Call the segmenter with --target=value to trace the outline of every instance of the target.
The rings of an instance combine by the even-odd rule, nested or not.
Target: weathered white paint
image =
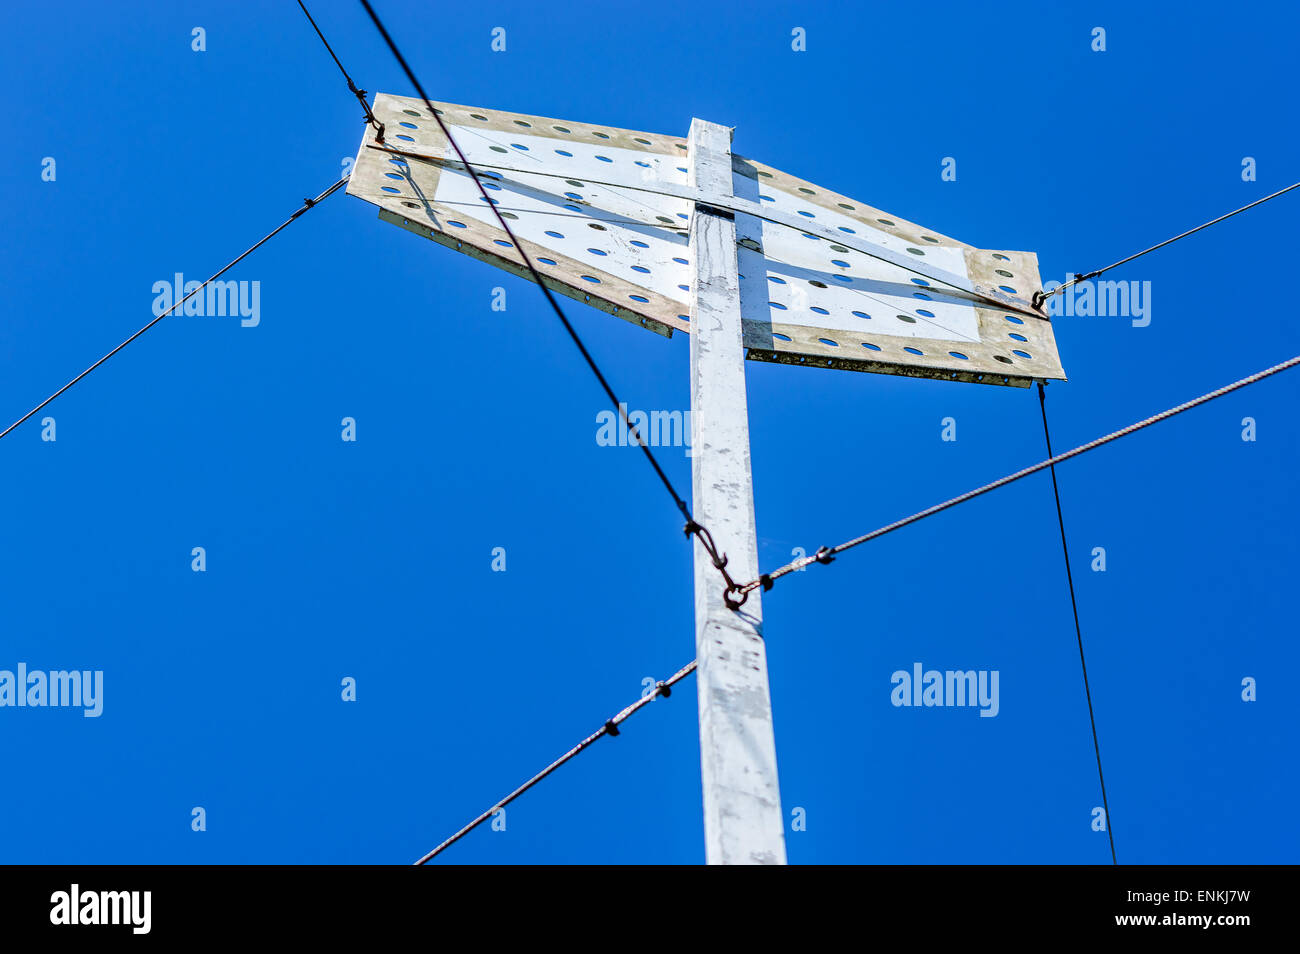
[[[765,652],[761,629],[761,595],[755,591],[737,612],[725,606],[723,579],[698,538],[694,544],[697,674],[707,862],[711,864],[784,864],[786,860]],[[693,447],[693,511],[697,521],[708,528],[719,551],[728,555],[728,571],[738,582],[758,576],[757,540],[753,501],[735,221],[730,217],[697,205],[689,230],[693,296],[690,351]],[[712,195],[732,194],[731,129],[696,119],[691,123],[689,155],[693,187]]]
[[[545,150],[536,137],[499,134],[495,141],[480,132],[473,141],[486,140],[488,150],[462,148],[473,167],[502,175],[507,182],[554,193],[565,190],[555,179],[574,178],[589,189],[626,200],[635,196],[637,210],[650,213],[639,220],[654,223],[653,207],[704,201],[722,209],[752,216],[774,226],[797,230],[793,238],[807,234],[825,242],[840,244],[893,270],[923,276],[951,290],[959,290],[995,306],[1008,305],[1029,315],[1034,312],[1028,301],[971,281],[964,267],[961,249],[936,247],[908,252],[915,244],[831,210],[820,210],[809,217],[810,203],[799,201],[799,197],[768,185],[756,199],[704,190],[679,182],[680,169],[640,152],[605,147],[561,159],[532,155],[532,149]],[[414,150],[410,152],[460,166],[448,147],[438,151]],[[456,126],[451,132],[460,144],[473,130]],[[524,152],[517,151],[523,140],[535,143]],[[582,149],[576,143],[563,151]],[[605,156],[607,164],[594,156]]]
[[[1033,253],[979,249],[753,160],[731,156],[734,188],[698,188],[690,180],[686,141],[678,137],[450,104],[436,104],[471,164],[500,188],[491,191],[549,288],[662,334],[689,330],[690,272],[686,228],[696,200],[735,213],[745,346],[750,359],[1018,386],[1063,376],[1050,320],[1033,316],[1025,300],[1041,283]],[[519,275],[528,272],[420,101],[380,94],[373,109],[390,130],[384,144],[376,144],[369,126],[348,190],[380,206],[382,218]],[[409,156],[403,161],[386,149],[399,149]]]
[[[487,176],[483,179],[500,210],[519,216],[510,225],[517,236],[569,258],[680,303],[683,314],[689,306],[688,228],[692,202],[628,189],[616,190],[592,185],[577,177],[570,181],[547,178],[535,184],[524,181],[538,177],[514,173],[510,180],[499,184]],[[489,227],[496,227],[496,220],[468,173],[447,169],[438,178],[435,201],[463,219],[472,218]],[[605,226],[600,230],[590,228],[592,222]]]

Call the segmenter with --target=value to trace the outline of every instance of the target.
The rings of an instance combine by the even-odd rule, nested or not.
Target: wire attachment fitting
[[[749,590],[735,582],[727,570],[728,558],[725,554],[720,554],[709,531],[692,518],[688,518],[683,530],[687,536],[697,536],[716,567],[722,575],[725,585],[723,600],[728,609],[736,612],[747,600]]]
[[[735,611],[739,610],[748,599],[749,592],[742,587],[734,583],[729,583],[723,595],[724,602],[728,609]],[[735,594],[739,594],[738,600]]]

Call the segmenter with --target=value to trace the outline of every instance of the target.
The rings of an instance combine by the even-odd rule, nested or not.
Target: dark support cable
[[[747,593],[734,582],[725,570],[727,556],[719,553],[706,529],[693,518],[690,508],[671,482],[636,426],[631,423],[627,412],[567,317],[547,284],[484,186],[480,177],[463,152],[388,31],[368,0],[360,1],[407,77],[476,186],[488,207],[520,256],[532,279],[539,287],[565,329],[643,453],[685,520],[686,534],[697,538],[723,576],[725,602],[734,611],[747,599]]]
[[[376,129],[376,142],[384,142],[385,127],[374,115],[367,100],[367,92],[358,88],[336,55],[303,2],[298,0],[298,4],[344,77],[350,91],[357,97],[365,112],[367,122]]]
[[[180,299],[110,351],[6,428],[0,434],[0,440],[8,435],[75,385],[89,374],[178,308],[285,228],[303,214],[340,188],[349,177],[345,176],[314,199],[305,199],[304,204],[285,221],[244,252],[224,266],[191,292]]]
[[[1182,233],[1095,271],[1077,275],[1072,279],[1049,292],[1041,290],[1033,294],[1033,303],[1034,307],[1041,307],[1045,300],[1080,282],[1094,278],[1109,270],[1129,262],[1150,252],[1157,250],[1238,214],[1300,187],[1298,182]]]
[[[415,866],[423,865],[483,823],[560,767],[585,750],[602,737],[620,735],[619,726],[631,716],[659,696],[666,698],[671,695],[671,687],[695,671],[697,662],[692,661],[668,679],[657,682],[654,690],[627,707],[605,722],[601,728],[587,737],[503,799],[416,861]]]
[[[1017,481],[1059,463],[1095,449],[1299,365],[1300,354],[1253,374],[1064,452],[879,528],[868,533],[832,547],[822,547],[814,554],[802,557],[744,584],[735,587],[735,593],[742,595],[761,587],[766,591],[771,588],[775,580],[816,563],[829,563],[835,555]]]
[[[1051,475],[1071,603],[1094,746],[1105,817],[1105,822],[1113,864],[1118,865],[1113,836],[1112,823],[1106,791],[1094,711],[1086,665],[1075,589],[1073,580],[1058,484],[1054,464],[1049,467]],[[1040,381],[1038,386],[1044,433],[1049,460],[1053,455],[1045,403],[1045,385]]]

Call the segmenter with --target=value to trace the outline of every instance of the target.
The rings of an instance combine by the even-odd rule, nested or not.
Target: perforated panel
[[[750,358],[767,361],[1024,386],[1035,378],[1063,378],[1049,319],[1027,306],[1027,297],[1041,286],[1033,253],[978,249],[739,156],[733,164],[734,194],[709,204],[730,206],[736,214],[745,338]],[[667,336],[690,327],[688,223],[694,206],[683,138],[440,103],[439,112],[550,288]],[[373,109],[388,133],[380,145],[368,127],[347,191],[379,206],[382,219],[526,277],[522,261],[420,100],[379,94]]]
[[[1049,318],[998,306],[825,238],[746,215],[737,215],[746,339],[750,359],[820,367],[843,367],[916,376],[1026,386],[1034,379],[1064,379]],[[875,208],[752,161],[737,164],[736,182],[753,177],[763,204],[786,210],[850,236],[860,237],[969,279],[971,283],[1025,298],[1041,287],[1036,256],[1029,252],[978,249]]]

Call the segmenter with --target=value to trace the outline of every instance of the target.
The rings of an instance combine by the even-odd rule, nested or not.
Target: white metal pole
[[[697,667],[706,857],[708,864],[784,864],[786,860],[759,591],[752,592],[740,610],[727,608],[721,575],[698,537],[693,542]],[[727,570],[737,582],[758,576],[757,543],[753,502],[735,214],[697,202],[689,231],[692,298],[690,344],[692,407],[693,513],[697,521],[709,530],[718,551],[728,556]],[[689,130],[690,184],[705,195],[727,197],[734,195],[730,128],[694,119]]]

